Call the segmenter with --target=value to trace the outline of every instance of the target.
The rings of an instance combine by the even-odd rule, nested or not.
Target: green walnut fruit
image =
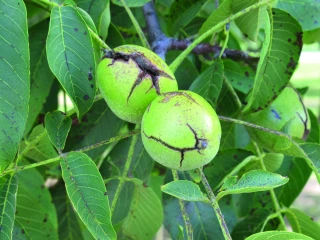
[[[103,59],[98,65],[96,74],[99,87],[101,93],[111,110],[120,118],[126,121],[134,123],[140,123],[144,112],[149,104],[160,94],[171,91],[175,91],[179,88],[173,74],[165,62],[157,55],[151,51],[142,47],[131,45],[124,45],[116,48],[112,51],[107,51]]]
[[[190,170],[201,167],[211,161],[217,153],[219,148],[221,136],[221,127],[219,119],[214,110],[207,101],[197,94],[189,91],[177,91],[163,94],[157,97],[148,107],[143,116],[141,130],[142,138],[144,146],[147,151],[154,160],[167,167],[173,169],[184,171]]]
[[[247,115],[244,119],[249,122],[271,129],[286,133],[292,137],[306,139],[310,131],[310,119],[307,111],[298,92],[292,86],[287,86],[281,93],[272,103],[269,107],[258,112]],[[271,151],[279,151],[289,147],[282,137],[280,138],[274,134],[252,128],[248,129],[254,140],[258,142],[263,147]]]

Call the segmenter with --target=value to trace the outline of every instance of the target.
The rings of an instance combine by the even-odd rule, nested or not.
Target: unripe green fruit
[[[136,123],[140,123],[144,112],[153,99],[164,92],[175,91],[179,88],[173,74],[165,62],[157,55],[151,51],[142,47],[131,45],[124,45],[116,48],[112,51],[106,53],[105,57],[98,65],[96,74],[99,87],[101,93],[111,110],[120,118],[129,122]]]
[[[207,101],[197,94],[189,91],[178,91],[164,94],[158,97],[150,104],[145,113],[142,120],[142,126],[141,131],[144,147],[153,159],[163,165],[169,168],[185,171],[201,167],[208,163],[214,158],[218,151],[221,137],[221,128],[219,119],[214,110]]]
[[[263,110],[247,115],[244,119],[249,122],[274,130],[284,132],[293,137],[306,139],[310,131],[310,121],[308,113],[298,92],[293,87],[287,86],[281,93],[272,103],[270,106]],[[263,147],[271,151],[275,151],[284,150],[285,148],[289,148],[283,139],[274,134],[252,128],[248,129],[251,136]]]

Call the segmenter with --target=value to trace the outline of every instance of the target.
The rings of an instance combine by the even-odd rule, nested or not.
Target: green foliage
[[[286,86],[295,87],[291,79],[298,65],[303,45],[320,41],[320,5],[318,0],[218,0],[163,0],[159,1],[139,0],[0,0],[0,239],[63,239],[118,239],[147,240],[155,239],[160,227],[164,226],[171,239],[195,240],[210,239],[319,239],[320,229],[317,215],[314,220],[305,212],[291,206],[303,190],[310,177],[320,181],[320,135],[319,116],[308,110],[310,120],[302,117],[295,103],[291,101],[294,116],[305,127],[311,125],[311,132],[302,139],[288,136],[292,118],[286,120],[286,124],[279,129],[275,124],[266,125],[269,129],[248,122],[248,114],[256,114],[269,123],[275,101]],[[189,90],[201,95],[214,109],[220,120],[221,128],[220,145],[217,155],[202,168],[181,172],[172,171],[154,161],[143,144],[139,122],[135,126],[118,118],[101,96],[95,71],[105,51],[129,44],[147,47],[159,54],[170,67],[177,81],[179,90]],[[122,62],[118,73],[114,76],[117,81],[123,81],[130,76],[137,87],[145,77],[160,77],[159,66],[142,65],[138,57],[128,59],[115,55],[103,69]],[[274,149],[255,141],[253,131],[264,133],[269,144],[275,144]],[[177,144],[175,134],[182,135],[182,131],[169,130],[160,134],[159,139],[171,138],[173,144]],[[169,111],[164,111],[158,116],[150,115],[149,126],[156,130],[160,127],[159,119]],[[199,107],[199,114],[184,113],[198,124],[207,125]],[[124,88],[116,83],[105,86],[114,92],[120,98]],[[303,106],[303,98],[309,94],[307,85],[298,90],[303,97],[298,99]],[[166,118],[165,124],[172,127],[183,119]],[[127,65],[135,66],[136,71],[133,75],[128,72]],[[153,83],[144,87],[143,93],[153,90]],[[159,150],[159,155],[169,161],[169,155]],[[287,220],[293,232],[287,231],[284,216]],[[182,108],[177,105],[169,109],[175,112]],[[141,54],[139,48],[134,48],[133,54]],[[269,111],[265,116],[259,115],[263,110]],[[142,101],[143,97],[136,95],[136,101]],[[181,160],[181,152],[173,151]],[[150,23],[154,24],[151,33],[148,27]],[[124,112],[129,107],[124,100]],[[151,17],[155,17],[160,21],[152,22]],[[201,157],[201,150],[194,152]]]
[[[92,104],[95,94],[95,81],[91,81],[95,78],[95,66],[94,51],[92,51],[92,43],[89,30],[84,20],[76,9],[70,6],[56,6],[51,10],[50,24],[46,47],[48,62],[51,70],[55,75],[73,102],[76,108],[78,117],[80,118],[88,111]],[[73,27],[68,27],[70,23]],[[78,55],[81,51],[82,55]]]
[[[92,160],[86,155],[82,153],[72,152],[65,157],[61,158],[60,162],[62,170],[62,177],[65,182],[68,195],[73,206],[76,210],[79,216],[93,236],[96,238],[107,239],[115,239],[116,235],[111,223],[111,217],[108,202],[108,195],[101,176]]]
[[[69,133],[71,126],[72,122],[71,118],[67,116],[66,117],[64,113],[57,111],[52,112],[52,113],[48,112],[45,117],[45,122],[46,130],[50,139],[52,143],[57,149],[58,151],[62,151],[64,148],[68,133]]]
[[[22,137],[27,122],[30,85],[30,78],[29,74],[30,62],[28,42],[28,35],[26,9],[22,0],[19,0],[14,2],[1,0],[0,17],[1,26],[0,41],[0,47],[1,51],[0,60],[0,71],[1,75],[0,90],[0,94],[1,98],[0,105],[1,112],[0,117],[1,128],[0,135],[0,173],[13,161],[18,150],[19,143]]]

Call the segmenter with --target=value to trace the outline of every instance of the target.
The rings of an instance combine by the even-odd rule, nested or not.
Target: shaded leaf
[[[214,26],[220,22],[226,19],[230,16],[232,15],[232,0],[224,0],[219,6],[206,20],[201,27],[199,31],[199,35],[201,35]]]
[[[49,32],[46,45],[48,62],[51,69],[71,99],[76,109],[78,117],[81,118],[88,111],[92,104],[95,94],[95,64],[94,53],[92,50],[92,43],[89,31],[83,19],[76,9],[70,6],[61,7],[57,6],[52,8],[51,12]]]
[[[248,240],[266,240],[264,239],[273,240],[290,240],[294,239],[305,240],[309,240],[313,239],[309,237],[302,234],[295,233],[291,232],[283,231],[270,231],[266,232],[263,232],[255,234],[245,239]]]
[[[299,210],[292,208],[288,208],[290,209],[285,209],[284,213],[288,220],[291,227],[294,232],[301,233],[314,239],[318,239],[320,235],[320,225],[312,220],[310,217],[303,212]]]
[[[25,131],[25,134],[29,132],[31,129],[43,107],[49,94],[54,78],[54,76],[51,71],[48,65],[45,46],[46,46],[46,38],[48,33],[49,23],[48,21],[43,21],[38,24],[30,29],[29,39],[30,47],[30,93],[29,110],[27,123]]]
[[[199,73],[193,62],[189,59],[185,58],[175,72],[175,76],[180,90],[188,90],[193,81],[198,77]],[[170,51],[166,56],[166,61],[168,64],[172,62],[179,54],[179,52],[174,51]]]
[[[120,129],[123,127],[124,121],[115,116],[109,108],[104,100],[99,100],[101,101],[96,102],[86,115],[83,117],[83,121],[80,125],[76,124],[72,125],[68,138],[67,144],[65,148],[65,151],[72,149],[76,149],[88,146],[102,141],[110,138],[116,136]],[[95,160],[105,151],[106,146],[100,146],[102,147],[95,148],[91,150],[86,153],[89,157]]]
[[[270,210],[268,210],[264,208],[257,208],[248,216],[244,218],[236,224],[236,225],[232,232],[231,236],[233,240],[239,240],[248,239],[245,237],[248,237],[253,234],[261,231],[261,229],[266,219],[270,214]],[[244,201],[248,204],[248,200]]]
[[[183,11],[174,22],[172,28],[171,33],[172,31],[172,35],[174,35],[184,27],[187,25],[194,19],[201,9],[201,8],[203,5],[203,1],[198,1],[193,4],[189,5],[187,9],[183,9],[182,11]]]
[[[257,39],[258,31],[260,27],[261,23],[263,19],[263,14],[265,14],[265,7],[261,7],[250,11],[246,14],[236,19],[235,21],[237,25],[246,37],[251,40],[254,41]],[[243,0],[238,2],[234,1],[232,5],[232,9],[233,13],[236,13],[254,4],[259,2],[259,0]]]
[[[20,146],[20,153],[24,156],[38,162],[52,158],[57,157],[58,155],[50,140],[46,131],[42,124],[41,125],[37,125],[32,131],[27,140],[28,141],[23,141]]]
[[[45,117],[45,124],[46,130],[50,139],[52,143],[57,149],[59,152],[63,150],[65,145],[66,140],[71,127],[72,122],[71,118],[67,116],[63,113],[59,111],[56,111],[52,112],[48,112]]]
[[[191,85],[189,89],[194,92],[198,93],[200,95],[205,99],[214,107],[216,106],[221,89],[222,88],[223,78],[224,67],[222,62],[221,59],[216,59],[214,63],[198,76]]]
[[[242,175],[242,176],[237,183],[228,186],[224,190],[219,192],[217,196],[217,199],[219,199],[226,195],[231,194],[249,193],[252,192],[264,191],[272,189],[280,186],[286,184],[289,180],[289,179],[281,176],[281,175],[261,170],[253,170]]]
[[[298,20],[298,21],[301,25],[303,30],[306,31],[313,30],[317,28],[320,28],[320,18],[319,14],[320,8],[320,2],[316,0],[306,0],[302,1],[296,0],[279,0],[277,5],[276,7],[285,11],[289,13]]]
[[[102,23],[102,16],[106,8],[109,8],[109,0],[74,0],[74,1],[77,5],[79,7],[86,11],[91,17],[97,29],[100,29],[100,27]]]
[[[0,229],[1,227],[0,235],[0,239],[7,240],[5,239],[11,240],[12,238],[12,234],[14,223],[14,217],[16,209],[16,197],[18,184],[17,183],[17,179],[16,175],[8,175],[1,178],[0,179],[0,213],[1,211],[0,220]]]
[[[222,184],[223,180],[226,177],[231,173],[233,169],[237,168],[237,166],[245,165],[249,156],[252,156],[252,153],[248,151],[240,149],[230,149],[218,152],[217,156],[210,162],[208,166],[204,168],[204,172],[212,189],[215,190]]]
[[[193,229],[193,236],[195,240],[212,239],[223,239],[223,237],[220,226],[215,213],[211,205],[207,203],[201,202],[185,202],[184,203],[186,211],[190,219],[191,224]],[[181,212],[179,204],[178,199],[171,197],[169,197],[164,200],[164,225],[170,234],[172,239],[178,239],[178,236],[182,234],[179,226],[183,226],[184,235],[185,239],[187,235],[185,229],[186,229]],[[237,219],[232,206],[232,202],[230,198],[226,197],[226,199],[222,199],[219,203],[220,208],[223,213],[226,223],[228,227],[229,231],[232,231]]]
[[[31,239],[37,240],[48,239],[58,239],[58,235],[57,230],[58,225],[56,211],[52,201],[50,193],[44,184],[44,180],[40,173],[34,168],[19,172],[17,176],[19,180],[18,186],[17,201],[17,205],[15,215],[15,225],[18,224],[17,227],[22,229],[25,234]]]
[[[216,108],[216,112],[220,115],[227,116],[232,116],[237,115],[238,111],[239,112],[242,105],[237,93],[234,90],[232,86],[228,80],[224,79],[217,104]]]
[[[112,218],[114,224],[120,224],[118,235],[120,239],[128,238],[137,240],[142,239],[152,239],[161,226],[163,219],[163,211],[161,203],[159,199],[152,189],[145,185],[141,180],[133,178],[126,179],[122,190],[120,193]],[[119,180],[110,180],[106,184],[110,194],[110,200],[113,201],[113,198],[118,185]]]
[[[282,10],[276,9],[268,10],[269,16],[266,21],[265,38],[262,49],[254,84],[253,89],[248,96],[247,101],[248,103],[242,112],[255,112],[263,109],[269,106],[272,101],[278,96],[289,81],[297,65],[300,55],[302,47],[302,29],[298,22],[291,16]]]
[[[26,9],[23,0],[12,1],[0,0],[0,47],[1,51],[0,60],[0,120],[1,124],[0,135],[0,173],[12,162],[17,152],[19,144],[24,132],[27,121],[28,111],[30,85],[29,72],[30,68],[27,23]]]
[[[166,193],[180,199],[187,201],[204,201],[208,200],[207,198],[202,192],[199,186],[196,184],[188,180],[178,180],[176,181],[170,182],[162,186],[161,185],[161,190]]]
[[[233,88],[243,93],[247,94],[252,88],[254,81],[254,77],[255,73],[252,69],[252,68],[240,62],[236,62],[228,59],[223,61],[224,67],[224,75],[228,80],[231,84]]]
[[[310,118],[311,126],[311,133],[310,131],[309,135],[307,139],[307,142],[320,143],[320,128],[317,117],[315,115],[309,108],[308,110],[308,114]]]
[[[129,150],[132,140],[131,138],[126,138],[118,143],[108,156],[108,161],[105,160],[103,165],[101,166],[102,176],[106,178],[114,176],[119,176],[123,171],[128,155]],[[147,152],[144,147],[142,142],[141,135],[139,134],[137,142],[135,145],[129,171],[133,177],[138,178],[144,182],[147,182],[151,174],[154,165],[154,161]],[[107,168],[108,170],[111,162],[114,167],[110,172],[106,172]]]
[[[71,152],[66,157],[62,158],[60,162],[62,170],[62,175],[65,182],[68,195],[73,206],[81,219],[94,237],[102,239],[116,239],[116,235],[112,225],[107,193],[102,178],[97,169],[94,163],[86,154],[78,152]]]

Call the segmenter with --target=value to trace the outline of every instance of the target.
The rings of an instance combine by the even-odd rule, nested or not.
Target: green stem
[[[282,225],[284,230],[286,230],[286,226],[285,222],[281,213],[281,208],[275,193],[273,189],[272,189],[270,190],[269,190],[272,201],[274,205],[276,211],[275,213],[280,221],[281,225]],[[259,159],[260,160],[260,164],[263,170],[266,171],[267,171],[265,164],[264,165],[263,155],[260,150],[259,147],[256,142],[253,142],[255,148]]]
[[[87,26],[89,30],[91,36],[95,41],[99,43],[102,48],[109,50],[111,50],[111,49],[98,35],[88,26]]]
[[[121,192],[129,171],[133,156],[134,152],[134,149],[138,139],[137,135],[133,135],[131,144],[129,149],[127,161],[126,161],[122,175],[122,176],[119,181],[119,183],[114,196],[110,210],[112,216],[115,209],[116,204]],[[139,125],[136,125],[136,131],[139,127]]]
[[[230,33],[229,29],[226,29],[228,25],[226,25],[225,28],[225,32],[226,38],[225,40],[222,48],[219,55],[219,58],[221,58],[227,46],[229,38],[229,31]],[[230,25],[229,26],[230,28]]]
[[[224,83],[230,92],[237,105],[239,110],[238,110],[233,114],[237,115],[240,110],[240,109],[242,106],[241,100],[239,98],[233,87],[229,81],[224,77],[223,78]]]
[[[49,164],[58,161],[62,157],[66,156],[69,153],[63,153],[58,156],[54,158],[52,158],[39,162],[23,166],[18,166],[7,170],[3,172],[0,176],[1,177],[8,174],[13,172],[17,172],[23,170],[33,168],[40,166]],[[101,146],[105,144],[108,144],[114,142],[136,135],[140,133],[140,129],[136,129],[134,130],[129,132],[121,135],[116,136],[98,143],[88,146],[74,151],[79,152],[84,152]]]
[[[143,32],[133,14],[130,9],[125,2],[125,0],[120,0],[122,4],[127,12],[136,30],[138,34],[143,46],[150,49],[150,46]]]
[[[193,238],[193,231],[191,223],[189,217],[187,213],[184,205],[184,201],[182,199],[178,199],[179,201],[180,208],[184,221],[185,227],[186,225],[187,238],[188,240],[192,240]],[[172,173],[174,181],[178,181],[179,179],[178,173],[177,170],[172,169]]]
[[[36,3],[40,4],[38,3],[43,3],[51,7],[59,6],[59,4],[51,1],[45,0],[33,0],[32,2]]]
[[[221,211],[215,196],[205,176],[203,172],[199,167],[197,170],[197,172],[201,179],[201,181],[207,193],[212,206],[215,212],[221,228],[224,238],[224,239],[228,240],[232,239],[231,237],[228,229]]]
[[[284,137],[288,139],[292,142],[294,142],[290,136],[282,132],[281,132],[267,128],[257,125],[247,122],[240,120],[227,117],[219,115],[220,116],[218,116],[221,121],[229,122],[233,122],[234,123],[239,124],[260,130],[274,134],[279,136]]]
[[[225,25],[234,20],[253,10],[265,5],[267,5],[274,1],[275,0],[263,0],[259,2],[250,6],[231,16],[220,22],[210,29],[201,35],[190,44],[170,65],[170,68],[174,73],[178,67],[187,56],[195,47],[209,36],[220,29]]]

